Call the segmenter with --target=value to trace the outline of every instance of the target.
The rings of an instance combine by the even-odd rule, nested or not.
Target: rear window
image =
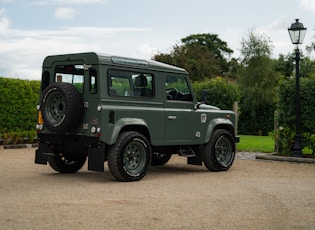
[[[79,92],[79,93],[83,93],[84,77],[84,66],[82,65],[60,65],[55,67],[55,82],[62,82],[69,83],[75,86]]]

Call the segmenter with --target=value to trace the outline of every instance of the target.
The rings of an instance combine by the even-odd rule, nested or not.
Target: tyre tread
[[[210,171],[218,172],[221,171],[227,171],[232,165],[234,160],[235,154],[235,144],[233,140],[233,135],[232,137],[231,133],[224,129],[216,129],[218,130],[214,130],[213,134],[209,141],[205,146],[203,153],[203,161],[205,165],[208,169]],[[234,154],[233,159],[230,164],[226,167],[224,167],[218,163],[218,162],[215,155],[215,146],[216,142],[221,135],[226,135],[231,141],[233,149]]]
[[[146,174],[147,173],[150,162],[151,156],[151,149],[147,140],[145,136],[142,135],[142,134],[135,131],[127,131],[129,132],[124,132],[120,134],[115,144],[109,147],[108,156],[108,165],[111,173],[116,179],[120,181],[125,182],[137,181],[143,178]],[[147,158],[148,161],[146,165],[146,169],[138,176],[132,176],[127,174],[124,169],[122,163],[123,159],[122,158],[122,151],[126,145],[130,140],[136,138],[140,138],[144,141],[145,141],[148,146],[148,149],[149,153],[147,154],[148,160]]]

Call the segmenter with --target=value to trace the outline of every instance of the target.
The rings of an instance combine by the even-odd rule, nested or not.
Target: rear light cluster
[[[36,130],[41,131],[42,131],[44,127],[43,124],[36,124]]]
[[[94,126],[90,128],[90,130],[92,134],[97,134],[95,135],[99,137],[103,134],[101,134],[101,129],[100,127],[96,127]],[[100,105],[99,104],[96,108],[97,111],[100,112],[102,111],[102,106]]]
[[[97,137],[101,137],[102,136],[101,132],[101,128],[100,127],[96,127],[94,126],[90,128],[91,133],[96,135]]]
[[[44,123],[42,115],[42,112],[40,110],[40,105],[37,105],[36,108],[38,112],[38,120],[36,126],[36,130],[38,131],[42,131],[44,127]]]

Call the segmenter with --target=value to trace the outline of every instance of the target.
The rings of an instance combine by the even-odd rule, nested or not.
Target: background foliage
[[[178,66],[184,69],[189,72],[192,81],[202,81],[206,79],[214,78],[218,76],[227,77],[231,77],[235,72],[235,68],[236,62],[233,58],[230,62],[229,58],[233,51],[234,50],[230,49],[225,41],[221,40],[217,34],[193,34],[181,39],[181,44],[176,44],[172,49],[170,53],[162,53],[156,54],[153,58],[154,60],[166,63],[171,65]]]
[[[293,57],[294,51],[287,54],[280,54],[278,58],[272,58],[273,44],[265,34],[257,33],[253,29],[241,39],[241,52],[239,58],[232,57],[233,51],[226,42],[220,39],[219,35],[207,33],[201,34],[193,34],[181,39],[179,43],[174,45],[169,53],[158,53],[152,59],[183,68],[187,70],[193,83],[198,99],[201,100],[202,92],[205,88],[208,92],[206,103],[224,109],[231,109],[233,101],[239,101],[239,133],[243,134],[266,135],[274,130],[274,110],[279,109],[279,123],[282,128],[274,132],[274,136],[280,138],[280,144],[283,151],[290,151],[293,142],[295,126],[295,86],[294,81],[295,77]],[[32,82],[20,80],[12,80],[0,79],[0,87],[1,91],[0,100],[1,111],[0,118],[0,134],[11,132],[11,139],[17,139],[14,131],[27,130],[32,130],[36,121],[36,109],[39,82]],[[308,52],[304,54],[301,48],[302,63],[300,63],[301,87],[303,145],[315,150],[315,131],[313,115],[314,114],[315,62],[310,53],[315,52],[315,41],[309,45],[305,44]]]
[[[231,82],[219,77],[216,78],[200,82],[195,82],[194,81],[193,86],[196,96],[200,102],[202,97],[202,92],[203,90],[207,90],[206,100],[206,104],[212,105],[220,108],[221,109],[233,110],[233,102],[236,101],[240,101],[240,97],[241,97],[239,88],[238,87],[235,83]]]
[[[33,81],[14,79],[4,78],[0,78],[0,88],[1,92],[0,97],[0,135],[4,137],[4,134],[9,135],[8,133],[12,133],[28,131],[35,131],[35,126],[37,117],[36,114],[36,106],[38,103],[38,98],[40,85],[40,81]],[[17,136],[12,134],[11,136]]]
[[[240,105],[242,109],[240,114],[239,123],[239,132],[245,134],[262,135],[266,135],[273,129],[274,125],[273,119],[276,108],[276,90],[280,78],[280,74],[274,70],[274,62],[269,58],[272,51],[272,47],[269,39],[261,35],[255,35],[253,31],[250,31],[247,36],[242,40],[241,57],[242,64],[238,69],[238,83],[240,87],[242,95],[242,99]]]
[[[281,83],[279,89],[279,101],[278,105],[279,123],[280,128],[278,135],[280,142],[279,150],[286,153],[290,152],[294,142],[295,130],[296,112],[295,107],[296,109],[295,84],[295,80],[293,77],[292,79],[284,80]],[[315,78],[300,78],[300,92],[301,114],[301,123],[302,143],[303,147],[308,147],[314,151],[315,143],[315,121],[314,117],[315,111]]]

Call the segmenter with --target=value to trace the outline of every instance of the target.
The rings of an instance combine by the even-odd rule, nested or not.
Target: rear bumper
[[[38,133],[38,138],[40,143],[56,144],[60,144],[66,146],[77,148],[83,149],[86,148],[91,145],[98,145],[100,141],[98,137],[90,137],[82,135],[60,134],[54,134]]]
[[[82,136],[74,135],[56,134],[52,134],[38,133],[39,144],[39,148],[36,150],[35,163],[42,164],[47,164],[47,155],[53,155],[54,150],[58,149],[68,153],[74,153],[87,154],[89,146],[99,146],[99,138],[93,137]]]
[[[106,160],[105,143],[101,142],[98,137],[92,137],[73,135],[62,135],[48,134],[38,133],[39,143],[39,147],[36,151],[35,158],[35,164],[47,164],[48,156],[54,156],[55,148],[65,153],[78,154],[86,154],[88,157],[88,169],[95,171],[104,171],[104,163]]]

